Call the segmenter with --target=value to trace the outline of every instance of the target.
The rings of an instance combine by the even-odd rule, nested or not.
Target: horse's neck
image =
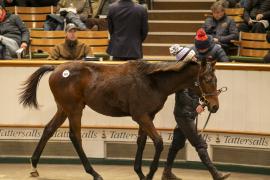
[[[158,88],[162,91],[167,95],[173,94],[174,93],[182,89],[194,87],[195,83],[198,79],[198,70],[194,71],[194,69],[189,69],[191,70],[176,72],[163,72],[156,76],[156,81],[158,85]]]

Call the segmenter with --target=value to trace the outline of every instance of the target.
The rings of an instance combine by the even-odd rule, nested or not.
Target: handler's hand
[[[199,114],[203,112],[204,110],[203,106],[202,105],[198,105],[196,109],[196,112]]]

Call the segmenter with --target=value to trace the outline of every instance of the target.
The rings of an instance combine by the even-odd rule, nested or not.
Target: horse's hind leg
[[[94,177],[94,180],[103,180],[103,179],[93,168],[88,160],[86,155],[82,147],[81,130],[81,124],[82,110],[73,110],[71,114],[68,115],[69,120],[70,124],[70,138],[78,154],[86,172],[90,174]]]
[[[36,169],[38,163],[42,152],[47,142],[57,129],[62,125],[65,120],[67,116],[66,115],[61,108],[58,107],[58,109],[56,113],[49,123],[46,125],[41,138],[30,160],[31,160],[32,170],[30,174],[31,174],[31,176],[35,177],[39,176],[38,172]]]
[[[145,177],[143,173],[141,168],[142,164],[142,159],[143,153],[145,146],[147,138],[147,134],[145,133],[141,127],[140,127],[138,132],[137,145],[137,150],[135,159],[134,168],[135,171],[138,175],[140,179],[145,179]]]

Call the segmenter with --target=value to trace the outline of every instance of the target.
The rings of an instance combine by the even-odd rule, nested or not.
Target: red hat
[[[195,47],[198,49],[206,49],[210,47],[211,45],[211,38],[209,35],[208,37],[204,29],[202,28],[201,28],[197,30],[195,38]]]

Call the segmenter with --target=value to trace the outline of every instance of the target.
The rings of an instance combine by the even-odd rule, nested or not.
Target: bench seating
[[[267,54],[270,49],[270,42],[269,44],[266,40],[266,34],[258,33],[254,33],[240,32],[239,37],[239,41],[234,41],[234,44],[238,46],[238,56],[230,56],[230,59],[235,61],[248,62],[263,62],[263,57]]]
[[[53,47],[57,44],[63,43],[65,38],[65,32],[63,31],[47,31],[31,30],[30,35],[31,39],[29,51],[30,51],[30,59],[33,58],[44,58],[48,57]],[[106,52],[106,51],[108,44],[108,32],[106,31],[77,31],[77,35],[79,40],[90,46],[92,54],[97,57],[102,57],[105,59],[109,58],[109,57]]]

